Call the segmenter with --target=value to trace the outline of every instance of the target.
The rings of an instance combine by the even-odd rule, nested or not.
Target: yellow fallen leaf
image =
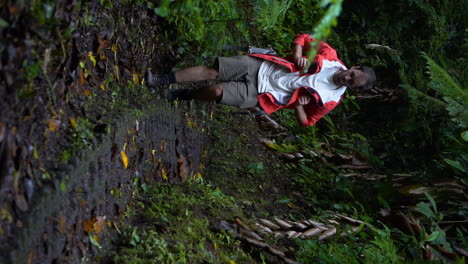
[[[114,65],[114,70],[117,81],[120,81],[120,76],[119,67],[118,65]]]
[[[138,75],[134,73],[133,76],[133,81],[135,85],[139,85],[139,80]]]
[[[117,47],[114,43],[111,48],[112,51],[115,52],[117,51]]]
[[[49,119],[48,122],[48,127],[49,131],[53,132],[57,131],[60,125],[60,120],[54,119]]]
[[[121,156],[124,167],[126,170],[128,167],[128,158],[125,152],[126,151],[121,151]]]
[[[125,151],[127,146],[127,143],[125,143],[123,147],[124,152]]]
[[[98,235],[92,235],[92,238],[97,242],[99,242],[99,238],[100,239]]]
[[[163,168],[162,169],[162,176],[163,180],[167,181],[168,179],[166,170]]]
[[[95,65],[96,67],[96,60],[94,56],[92,51],[90,51],[89,53],[88,51],[88,56],[92,62],[94,67]]]
[[[102,84],[101,83],[100,88],[102,91],[106,91],[106,88],[104,84]]]
[[[71,118],[69,119],[70,123],[70,124],[73,129],[77,129],[77,124],[75,118]]]
[[[157,162],[156,155],[155,156],[156,151],[154,148],[151,152],[152,154],[152,160],[155,164]]]
[[[197,178],[200,179],[202,178],[202,174],[201,173],[197,173]]]
[[[91,94],[91,93],[88,89],[84,89],[83,91],[85,95],[89,97]]]

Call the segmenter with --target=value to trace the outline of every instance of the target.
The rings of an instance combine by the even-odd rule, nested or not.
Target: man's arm
[[[303,69],[307,64],[307,58],[305,57],[303,57],[303,46],[302,46],[299,44],[293,43],[292,46],[292,54],[294,63],[298,66],[299,69]]]
[[[310,97],[305,95],[301,95],[295,104],[295,108],[294,109],[296,118],[299,124],[302,126],[307,123],[307,116],[304,110],[304,108],[303,106],[309,103],[311,99]]]

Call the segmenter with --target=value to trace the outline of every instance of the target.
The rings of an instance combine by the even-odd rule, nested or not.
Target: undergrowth
[[[214,263],[242,263],[251,262],[250,256],[239,248],[240,241],[236,240],[231,233],[216,229],[221,220],[241,215],[239,209],[235,203],[233,197],[227,196],[218,189],[199,180],[182,185],[172,185],[162,183],[154,186],[148,187],[146,191],[141,192],[132,208],[127,214],[132,223],[123,227],[117,253],[112,259],[117,263]]]

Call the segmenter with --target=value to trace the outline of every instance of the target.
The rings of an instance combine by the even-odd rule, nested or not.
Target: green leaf
[[[464,141],[468,142],[468,131],[465,131],[461,133],[461,137],[462,137]]]
[[[278,202],[276,203],[282,203],[280,204],[288,203],[292,201],[292,199],[288,197],[282,197],[276,201]]]
[[[440,235],[440,231],[436,231],[434,232],[430,235],[429,236],[426,240],[427,241],[432,242],[430,241],[435,241],[439,236]]]
[[[431,204],[433,208],[433,211],[436,215],[437,213],[437,207],[435,201],[431,195],[430,197],[430,194],[426,192],[424,192],[425,196],[427,197]]]
[[[169,9],[166,7],[158,7],[160,8],[155,8],[154,11],[156,14],[162,17],[167,17],[169,14]]]
[[[96,246],[97,248],[101,249],[102,247],[94,238],[92,235],[89,235],[89,239],[92,245]]]
[[[1,17],[0,19],[0,28],[3,27],[8,27],[9,25],[9,23],[3,19]]]
[[[435,216],[434,212],[430,209],[429,205],[423,202],[421,202],[416,205],[417,207],[417,211],[423,214],[429,218],[431,218],[435,217]]]
[[[60,184],[60,190],[63,192],[67,191],[66,190],[66,185],[65,181],[61,181]]]
[[[465,168],[463,167],[459,161],[449,160],[451,159],[444,158],[444,161],[451,166],[458,169],[459,170],[463,172],[466,172]]]

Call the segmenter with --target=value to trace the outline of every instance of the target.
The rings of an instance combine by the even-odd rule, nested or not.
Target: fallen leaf
[[[119,66],[118,65],[114,65],[114,70],[117,81],[121,81],[120,80]]]
[[[128,167],[128,158],[125,152],[126,151],[121,151],[121,156],[124,167],[126,170]]]
[[[10,222],[13,220],[13,219],[11,215],[7,209],[3,208],[0,211],[0,219],[3,220],[7,219],[9,223]]]
[[[59,231],[62,234],[64,234],[66,225],[66,218],[63,212],[64,211],[60,211],[58,217]]]
[[[71,118],[69,119],[71,127],[76,130],[77,128],[77,124],[75,118]]]
[[[97,216],[96,218],[96,222],[94,223],[94,227],[96,234],[97,234],[101,233],[105,225],[106,221],[105,222],[106,216]]]
[[[166,181],[168,180],[167,173],[165,169],[163,167],[162,170],[162,179]]]
[[[117,47],[114,43],[111,48],[112,51],[115,52],[117,51]]]
[[[88,89],[84,89],[83,91],[85,95],[89,97],[91,94],[91,93]]]
[[[80,206],[82,209],[86,209],[87,204],[86,200],[81,200],[80,202]]]
[[[166,147],[167,143],[163,140],[161,141],[160,142],[160,143],[159,147],[161,152],[165,152],[166,151]]]
[[[60,120],[54,119],[49,119],[48,122],[48,127],[49,131],[53,132],[57,131],[60,125]]]
[[[83,229],[88,233],[94,232],[95,231],[94,226],[95,221],[96,223],[96,218],[92,217],[94,218],[84,220],[83,223]]]
[[[188,168],[187,167],[187,161],[184,156],[181,155],[179,159],[178,158],[179,171],[179,175],[181,179],[182,182],[185,182],[187,179]]]
[[[100,88],[102,91],[106,91],[106,88],[104,84],[102,84],[101,83]]]
[[[134,73],[133,76],[133,81],[135,85],[139,85],[139,80],[138,75]]]
[[[36,254],[35,250],[31,250],[28,255],[28,259],[27,262],[28,264],[32,264],[35,258],[36,258]]]
[[[84,72],[80,70],[79,73],[79,81],[80,85],[84,86],[85,82],[85,79]]]
[[[0,123],[0,142],[2,142],[4,138],[6,133],[5,134],[6,130],[5,125],[4,123]]]
[[[92,61],[94,67],[95,65],[96,67],[96,60],[94,56],[92,51],[90,51],[89,53],[88,51],[88,56],[91,61]]]
[[[157,161],[155,153],[156,153],[156,150],[153,149],[151,152],[152,154],[152,159],[153,163],[156,163]]]

